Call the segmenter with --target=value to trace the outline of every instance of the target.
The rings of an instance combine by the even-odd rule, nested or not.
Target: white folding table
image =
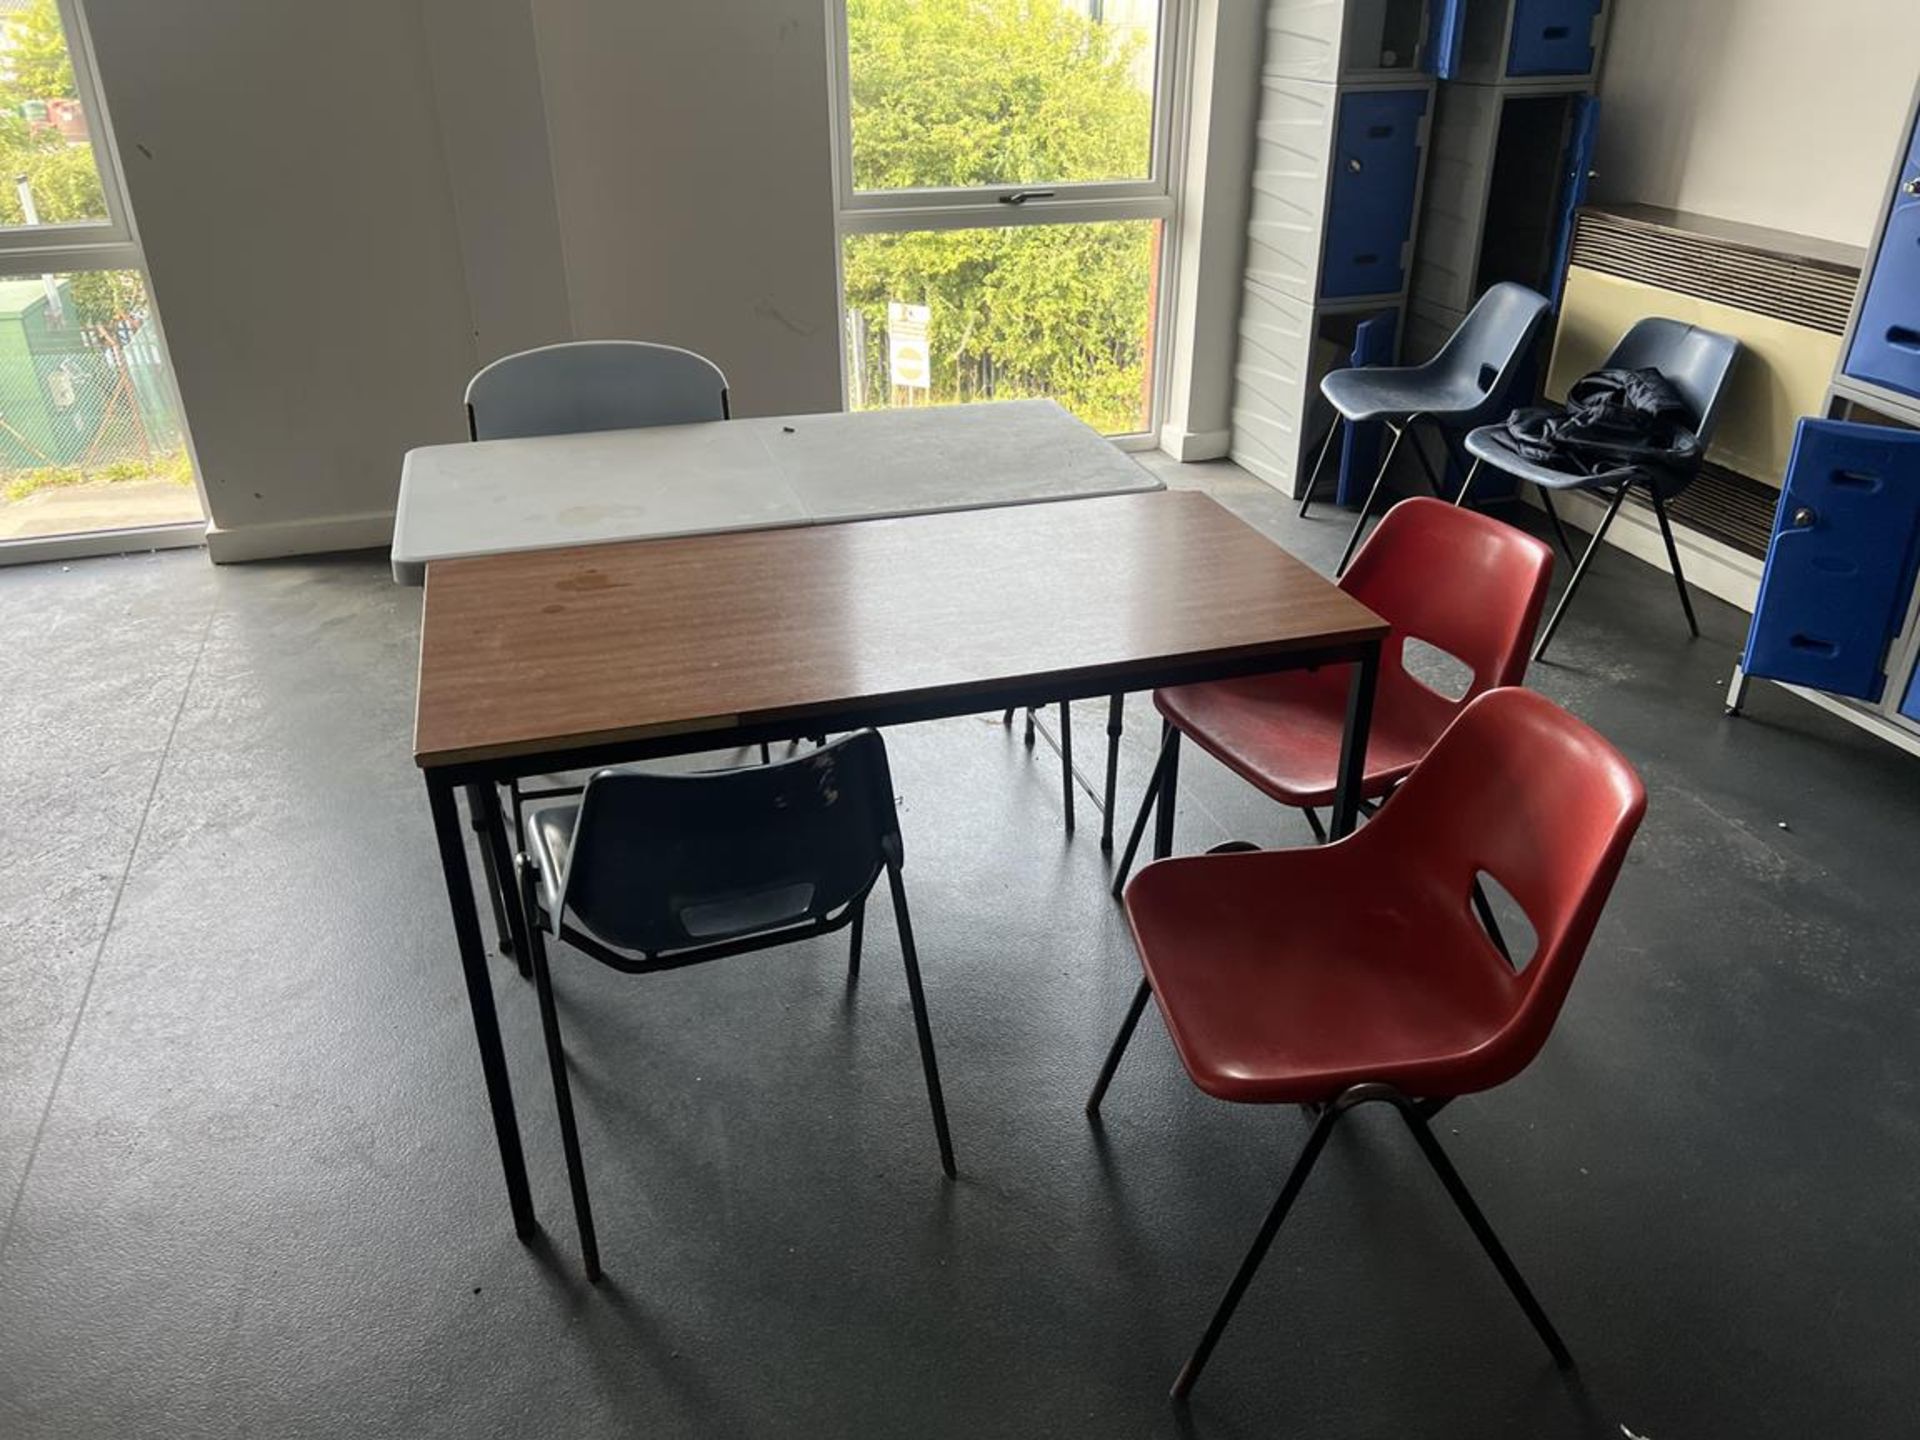
[[[1154,491],[1163,485],[1122,451],[1048,399],[733,420],[644,429],[431,446],[412,450],[405,458],[391,554],[395,580],[417,586],[433,560],[591,544],[796,526]]]

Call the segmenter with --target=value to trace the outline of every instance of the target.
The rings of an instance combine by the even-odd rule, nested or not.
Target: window
[[[109,140],[75,0],[0,0],[0,544],[57,535],[192,525],[194,539],[204,515],[194,481],[179,409]]]
[[[1154,430],[1163,243],[1174,208],[1170,173],[1178,0],[835,0],[837,192],[849,407],[856,408],[1051,396],[1106,434],[1139,435]]]

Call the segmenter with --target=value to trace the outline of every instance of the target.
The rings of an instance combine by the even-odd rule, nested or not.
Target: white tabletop
[[[405,457],[392,552],[395,580],[419,585],[431,560],[564,546],[810,524],[1159,490],[1161,483],[1124,453],[1048,399],[767,418],[419,448]]]

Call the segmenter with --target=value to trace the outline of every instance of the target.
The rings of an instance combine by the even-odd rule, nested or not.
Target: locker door
[[[1339,504],[1350,507],[1359,505],[1371,485],[1379,465],[1382,428],[1377,422],[1361,425],[1348,425],[1343,438],[1336,499]],[[1389,311],[1368,319],[1357,327],[1351,362],[1356,367],[1392,364],[1396,353],[1398,313]]]
[[[1920,125],[1916,125],[1856,327],[1846,367],[1849,376],[1920,397]]]
[[[1571,131],[1566,154],[1567,172],[1562,186],[1554,254],[1546,292],[1557,310],[1564,292],[1578,210],[1585,202],[1590,188],[1597,135],[1600,102],[1597,97],[1583,96],[1576,101],[1571,119]]]
[[[1920,432],[1834,421],[1801,420],[1743,662],[1747,674],[1876,702],[1884,691],[1887,650],[1902,624],[1920,560]]]
[[[1463,64],[1467,0],[1440,0],[1431,10],[1428,44],[1432,73],[1439,79],[1457,79]]]
[[[1603,0],[1515,0],[1512,37],[1506,72],[1510,77],[1535,76],[1583,76],[1592,72],[1595,62],[1593,31]]]
[[[1424,89],[1415,91],[1349,92],[1341,98],[1336,131],[1336,148],[1322,270],[1321,296],[1329,299],[1396,294],[1404,287],[1407,241],[1411,239],[1429,93]]]

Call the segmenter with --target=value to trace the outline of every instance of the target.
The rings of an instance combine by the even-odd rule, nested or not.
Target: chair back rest
[[[1516,1074],[1529,1063],[1550,1031],[1645,811],[1645,788],[1630,763],[1600,734],[1538,694],[1521,688],[1501,688],[1472,701],[1375,818],[1354,837],[1387,852],[1369,863],[1388,866],[1472,924],[1471,888],[1482,871],[1498,882],[1524,911],[1537,939],[1537,950],[1515,974],[1489,941],[1485,946],[1486,963],[1511,976],[1514,1010],[1497,1043],[1508,1049],[1488,1066],[1501,1072],[1489,1084]]]
[[[1710,441],[1727,383],[1741,349],[1741,342],[1735,337],[1664,317],[1647,317],[1635,323],[1614,348],[1604,364],[1607,369],[1656,369],[1680,392],[1696,418],[1695,434],[1704,446]]]
[[[902,857],[887,754],[879,735],[869,729],[779,763],[715,772],[675,775],[614,768],[592,775],[584,793],[566,868],[560,909],[606,945],[649,955],[738,940],[824,919],[867,892],[885,865]]]
[[[1543,321],[1552,308],[1548,298],[1515,282],[1500,282],[1486,290],[1429,366],[1433,372],[1455,376],[1479,389],[1486,399],[1469,415],[1449,416],[1448,423],[1466,427],[1493,417],[1504,418],[1511,390],[1519,376]]]
[[[1417,712],[1427,733],[1437,736],[1472,698],[1497,687],[1519,685],[1525,677],[1531,644],[1548,594],[1554,563],[1549,545],[1493,517],[1427,497],[1417,497],[1395,504],[1362,546],[1339,584],[1393,627],[1381,650],[1380,705]],[[1434,646],[1468,667],[1472,677],[1461,696],[1445,696],[1406,670],[1405,643],[1410,637]]]
[[[533,437],[698,422],[728,418],[727,379],[715,364],[692,351],[640,341],[588,341],[551,345],[506,356],[486,366],[471,379],[466,392],[470,434],[474,440]]]

